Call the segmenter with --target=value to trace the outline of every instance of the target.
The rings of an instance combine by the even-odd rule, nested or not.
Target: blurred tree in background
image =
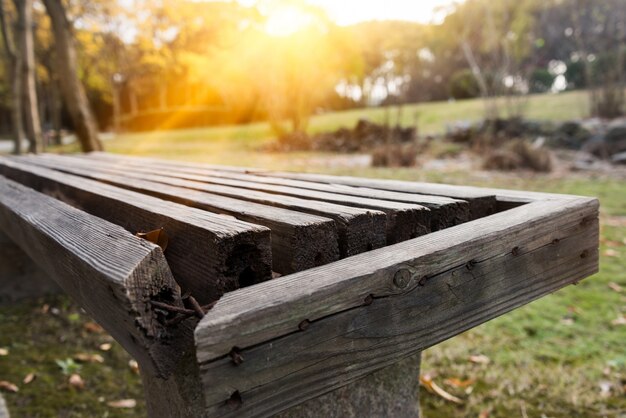
[[[526,94],[581,88],[590,89],[592,114],[611,118],[624,114],[626,0],[467,0],[450,7],[443,21],[431,24],[391,21],[373,21],[338,27],[323,11],[302,0],[261,0],[257,2],[169,0],[152,1],[56,0],[2,0],[2,64],[0,83],[0,132],[18,138],[33,137],[34,125],[43,127],[45,143],[58,143],[63,126],[76,130],[86,149],[98,149],[96,126],[101,130],[136,130],[165,129],[269,120],[277,133],[305,130],[309,116],[319,111],[411,102],[484,97],[487,117],[514,116],[523,113]],[[18,43],[27,41],[18,24],[24,6],[32,12],[33,62],[27,66]],[[504,107],[492,105],[495,97],[506,98]],[[33,122],[36,108],[41,122]]]

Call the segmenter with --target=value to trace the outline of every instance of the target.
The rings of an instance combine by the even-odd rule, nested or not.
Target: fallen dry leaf
[[[0,381],[0,390],[4,390],[9,392],[16,393],[19,391],[19,388],[14,384],[8,381]]]
[[[132,371],[137,374],[139,374],[139,366],[137,362],[133,359],[129,360],[128,364],[131,370]]]
[[[624,290],[623,289],[619,284],[612,282],[611,281],[608,285],[609,288],[618,293],[620,293]]]
[[[604,251],[604,255],[610,257],[616,257],[618,256],[618,252],[615,250],[612,249],[608,249]]]
[[[88,332],[99,334],[104,333],[104,329],[101,326],[94,322],[86,322],[83,326],[84,330]]]
[[[100,351],[101,350],[104,351],[108,351],[112,348],[112,344],[110,343],[104,343],[99,346]]]
[[[463,380],[456,378],[449,378],[444,380],[444,384],[445,383],[451,386],[459,388],[465,388],[472,385],[477,380],[473,379],[469,379]]]
[[[136,236],[151,242],[161,247],[162,250],[165,251],[168,245],[169,238],[162,227],[158,229],[147,232],[137,232]]]
[[[9,354],[9,350],[6,348],[4,348],[0,347],[0,356],[7,356]]]
[[[30,373],[29,373],[24,377],[23,382],[24,384],[28,384],[35,380],[36,376],[36,374],[32,372]]]
[[[478,355],[472,355],[469,357],[469,361],[478,364],[489,364],[490,362],[490,358],[484,355],[480,354]]]
[[[463,400],[447,392],[437,385],[432,379],[431,375],[427,374],[420,376],[420,384],[426,388],[430,392],[437,395],[446,400],[455,403],[459,404],[463,404]]]
[[[79,354],[74,355],[74,360],[81,362],[92,363],[104,363],[104,358],[99,354],[77,353]]]
[[[108,402],[107,405],[114,408],[134,408],[136,405],[136,400],[134,399],[121,399],[123,400],[112,401]]]
[[[613,385],[611,382],[607,381],[600,381],[599,384],[601,397],[605,398],[610,396]]]
[[[611,322],[612,325],[626,325],[626,316],[623,315],[612,321]]]
[[[85,385],[85,383],[81,376],[79,374],[73,373],[75,374],[70,375],[68,381],[70,385],[71,386],[77,389],[83,389]]]

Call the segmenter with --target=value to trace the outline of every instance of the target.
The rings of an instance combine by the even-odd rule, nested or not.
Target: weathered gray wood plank
[[[159,374],[169,374],[180,355],[168,339],[173,335],[163,323],[165,318],[155,311],[150,304],[151,299],[182,306],[180,299],[180,290],[173,277],[160,248],[151,243],[133,236],[124,229],[0,176],[0,228],[95,319],[132,355],[149,371]]]
[[[198,357],[202,363],[223,356],[233,346],[248,347],[294,331],[303,319],[314,320],[362,305],[367,295],[384,296],[404,293],[406,289],[416,287],[423,278],[438,273],[443,269],[499,254],[511,252],[514,247],[523,248],[521,237],[538,237],[551,242],[550,234],[567,223],[597,217],[597,199],[580,199],[571,201],[557,201],[535,202],[491,216],[479,222],[467,223],[327,265],[280,278],[248,289],[235,291],[225,296],[201,322],[196,330],[196,338],[199,342]]]
[[[255,182],[244,179],[236,179],[211,175],[198,169],[188,169],[176,176],[177,168],[164,167],[147,163],[141,166],[125,163],[121,161],[110,162],[92,161],[88,161],[92,168],[99,167],[119,173],[135,175],[140,178],[149,175],[154,175],[178,178],[220,186],[227,186],[238,189],[240,197],[250,194],[247,190],[258,191],[281,195],[285,195],[310,200],[381,211],[387,214],[386,226],[387,230],[387,244],[395,243],[420,236],[430,232],[431,226],[435,221],[430,210],[424,206],[418,204],[393,201],[314,190],[295,187]],[[68,157],[60,157],[48,156],[61,161],[70,158],[73,165],[85,164],[83,159]],[[231,197],[234,189],[228,189],[230,194]]]
[[[254,183],[260,183],[264,185],[286,186],[290,188],[312,190],[344,196],[353,196],[371,199],[415,204],[426,207],[431,210],[431,230],[434,231],[465,222],[470,220],[469,205],[466,201],[439,196],[433,196],[421,194],[396,192],[370,188],[311,182],[277,177],[261,176],[230,171],[221,171],[213,169],[181,166],[165,160],[157,162],[134,158],[127,158],[123,157],[101,161],[113,167],[153,174],[156,170],[162,175],[220,184],[237,185],[236,183],[229,183],[228,180],[237,180],[247,183],[239,185],[242,187],[273,192],[273,188],[264,188]],[[336,203],[348,204],[351,200],[344,198]],[[289,190],[284,194],[290,194],[296,190]],[[84,161],[86,159],[77,157]],[[90,162],[94,161],[93,157]]]
[[[40,156],[36,157],[20,157],[19,160],[25,160],[30,163],[85,177],[153,196],[217,213],[229,215],[241,220],[269,227],[272,234],[272,248],[273,270],[281,274],[288,274],[328,263],[339,259],[339,245],[337,229],[333,220],[313,215],[236,199],[180,187],[149,181],[149,176],[135,176],[130,173],[123,174],[113,170],[100,170],[92,163],[85,165],[65,157]]]
[[[277,172],[263,169],[182,162],[170,160],[165,161],[156,159],[104,153],[89,153],[82,158],[97,159],[110,162],[122,159],[130,161],[166,164],[167,167],[193,168],[203,168],[232,173],[254,174],[260,176],[273,177],[329,184],[335,184],[391,191],[448,197],[468,201],[470,205],[471,219],[477,219],[493,213],[498,209],[497,203],[500,202],[506,209],[513,203],[526,203],[536,200],[543,199],[549,195],[540,193],[519,192],[499,189],[491,189],[461,186],[391,180],[362,178],[345,176],[336,176],[319,174],[284,172]]]
[[[476,256],[471,262],[438,264],[439,273],[427,274],[421,285],[410,282],[399,294],[392,274],[387,274],[388,285],[386,291],[374,293],[373,303],[341,311],[311,322],[305,331],[296,331],[240,351],[245,361],[235,368],[226,357],[200,364],[209,417],[255,417],[268,416],[319,394],[343,385],[348,381],[395,362],[407,355],[424,349],[564,286],[578,281],[598,270],[598,231],[597,208],[588,205],[584,208],[572,209],[567,215],[553,207],[551,215],[529,228],[499,236],[499,250],[484,242],[468,251],[465,256]],[[398,267],[400,272],[406,270],[410,275],[421,277],[428,268],[426,260],[411,260]],[[235,390],[243,401],[239,409],[234,410],[224,403]],[[199,359],[204,351],[203,323],[195,330]],[[241,330],[241,324],[231,317],[232,330]],[[308,311],[300,311],[302,317],[308,318]],[[554,217],[566,217],[565,222]]]
[[[164,228],[169,238],[169,245],[165,254],[173,273],[181,286],[203,302],[215,301],[225,292],[236,288],[243,284],[251,284],[271,278],[271,262],[270,231],[266,228],[159,199],[86,179],[31,165],[24,164],[0,157],[0,174],[47,194],[58,198],[92,214],[122,226],[132,233]]]
[[[302,199],[298,198],[248,190],[244,192],[238,188],[157,175],[126,172],[125,177],[150,181],[229,197],[310,214],[333,219],[338,230],[340,258],[349,256],[384,246],[386,242],[386,214],[380,211],[357,208],[329,203]],[[97,170],[94,164],[92,171]],[[243,201],[240,206],[244,207]]]

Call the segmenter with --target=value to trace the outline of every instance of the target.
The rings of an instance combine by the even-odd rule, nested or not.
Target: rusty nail
[[[588,256],[588,252],[589,251],[585,250],[580,254],[580,258],[584,259],[585,258]]]
[[[304,331],[309,327],[310,323],[310,322],[307,318],[299,323],[298,328],[302,331]]]
[[[407,269],[399,269],[395,274],[393,279],[394,283],[398,288],[403,289],[407,287],[410,281],[411,276],[411,272]]]
[[[194,311],[192,310],[181,307],[176,306],[157,301],[152,301],[151,299],[150,304],[157,308],[158,308],[171,312],[178,313],[186,315],[194,314]]]
[[[166,323],[167,326],[171,326],[176,325],[181,322],[190,317],[191,316],[185,315],[179,315],[168,321]]]
[[[518,256],[520,253],[520,248],[517,246],[516,246],[511,250],[511,254],[514,256]]]
[[[242,356],[238,347],[233,347],[230,352],[229,354],[233,363],[236,365],[240,365],[244,360],[243,356]]]
[[[552,240],[552,244],[556,245],[557,244],[561,241],[560,240],[559,238],[556,238]]]
[[[205,312],[194,297],[193,296],[189,296],[189,301],[195,313],[199,318],[203,318],[205,314]]]
[[[420,286],[424,286],[428,279],[428,276],[424,276],[419,280],[418,285]]]

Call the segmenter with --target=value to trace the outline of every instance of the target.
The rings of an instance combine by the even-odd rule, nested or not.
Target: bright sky
[[[318,6],[325,10],[331,19],[340,25],[348,25],[363,21],[376,20],[406,20],[424,23],[437,23],[442,21],[446,14],[445,9],[453,4],[465,0],[305,0],[310,4]],[[291,24],[295,26],[298,19],[293,12],[285,13],[285,9],[290,9],[289,0],[237,0],[242,4],[249,6],[255,5],[265,5],[274,10],[269,14],[275,14],[278,8],[282,10],[281,20],[292,20]]]
[[[438,8],[449,6],[454,3],[454,0],[309,0],[309,3],[322,7],[335,22],[340,25],[347,25],[362,21],[375,20],[404,20],[417,21],[422,23],[439,22],[445,17],[445,12],[437,11]]]

